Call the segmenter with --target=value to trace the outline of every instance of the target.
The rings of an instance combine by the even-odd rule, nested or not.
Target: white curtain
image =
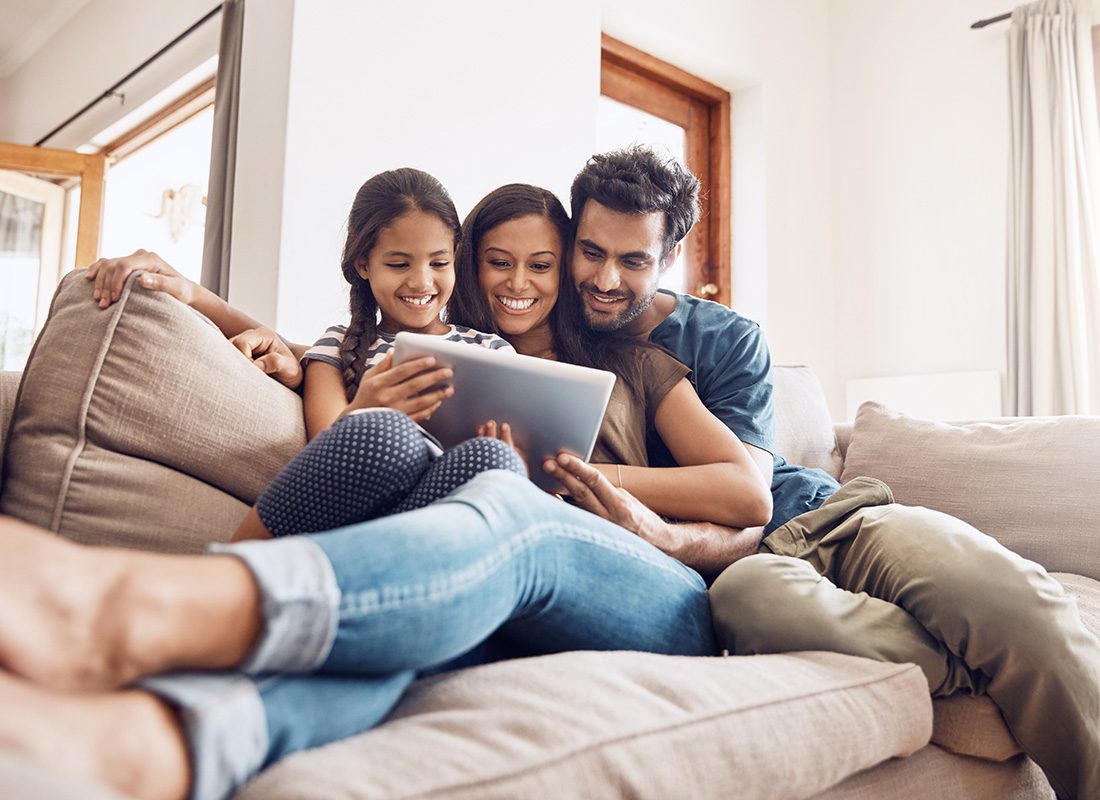
[[[1092,49],[1090,0],[1042,0],[1015,9],[1009,33],[1010,161],[1007,258],[1008,413],[1023,415],[1100,414],[1100,253],[1098,240],[1100,205],[1100,141]]]

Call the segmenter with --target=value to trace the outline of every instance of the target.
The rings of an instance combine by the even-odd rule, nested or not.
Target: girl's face
[[[502,223],[483,234],[478,249],[478,270],[480,287],[487,297],[496,325],[505,336],[521,335],[548,324],[548,317],[557,300],[561,273],[560,266],[563,244],[555,226],[542,215],[527,215]]]
[[[380,330],[390,333],[405,331],[434,334],[446,332],[447,327],[439,317],[451,295],[454,284],[454,231],[437,216],[414,209],[401,216],[381,231],[367,257],[355,263],[358,274],[368,281],[381,313]]]

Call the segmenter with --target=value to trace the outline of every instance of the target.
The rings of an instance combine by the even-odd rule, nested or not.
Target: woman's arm
[[[670,468],[597,465],[598,469],[614,484],[621,486],[658,514],[675,519],[704,521],[737,528],[749,528],[764,525],[770,520],[772,509],[770,488],[747,447],[703,405],[689,381],[684,378],[666,394],[657,409],[655,423],[657,431],[680,467]]]
[[[284,339],[273,330],[262,325],[248,315],[230,305],[217,295],[183,276],[155,253],[137,249],[132,255],[114,259],[100,259],[89,266],[84,278],[95,281],[93,298],[103,310],[119,299],[126,279],[134,270],[146,273],[139,280],[140,285],[147,289],[166,293],[197,310],[213,322],[234,345],[259,368],[290,388],[297,388],[303,379],[299,361],[306,348]]]

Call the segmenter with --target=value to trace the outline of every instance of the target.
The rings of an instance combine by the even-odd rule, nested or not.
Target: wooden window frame
[[[701,219],[685,240],[686,284],[691,293],[729,305],[731,301],[731,182],[730,93],[721,88],[610,36],[602,34],[601,94],[685,128],[686,166],[701,180]]]
[[[177,99],[99,149],[98,152],[108,157],[113,165],[163,136],[213,105],[215,96],[215,76],[211,76]]]
[[[83,154],[74,151],[0,143],[0,169],[5,169],[55,177],[79,179],[81,190],[77,226],[75,264],[81,266],[89,265],[97,259],[102,220],[106,166],[106,157],[101,154]]]

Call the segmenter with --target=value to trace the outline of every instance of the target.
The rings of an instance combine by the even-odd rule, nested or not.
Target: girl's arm
[[[688,379],[683,379],[668,392],[658,407],[655,417],[657,431],[680,466],[673,468],[653,468],[622,465],[595,465],[612,483],[625,489],[656,513],[669,518],[704,521],[737,528],[749,528],[764,525],[770,520],[772,509],[770,488],[747,447],[722,423],[705,408]]]
[[[391,350],[384,359],[365,373],[352,400],[347,402],[343,372],[331,364],[315,360],[309,361],[305,372],[303,406],[307,435],[307,439],[311,440],[341,417],[355,410],[373,407],[387,407],[404,412],[417,422],[429,418],[443,401],[453,394],[453,386],[440,386],[454,375],[449,367],[434,368],[436,358],[427,356],[408,361],[396,367],[392,366],[393,355]]]

